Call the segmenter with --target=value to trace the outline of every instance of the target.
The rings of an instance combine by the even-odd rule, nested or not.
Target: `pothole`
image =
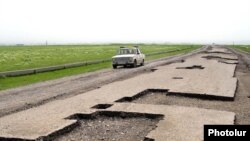
[[[219,63],[230,64],[238,64],[238,59],[233,58],[229,58],[217,56],[204,56],[201,58],[206,58],[208,60],[215,60],[219,62]]]
[[[226,64],[238,64],[238,61],[233,62],[221,61],[222,60],[218,61],[218,62]]]
[[[209,60],[211,59],[215,59],[228,60],[233,60],[237,61],[239,59],[229,58],[217,56],[210,55],[212,56],[209,55],[207,56],[203,56],[201,57]]]
[[[183,79],[183,77],[172,77],[172,79]]]
[[[183,59],[179,61],[182,63],[184,63],[186,61]]]
[[[232,99],[228,99],[223,97],[219,97],[206,95],[192,94],[186,94],[170,93],[166,90],[158,90],[151,91],[151,89],[149,89],[137,94],[132,97],[124,97],[114,102],[128,102],[144,104],[150,104],[159,105],[157,104],[164,105],[175,105],[186,106],[199,107],[208,108],[212,107],[216,109],[218,107],[214,106],[217,104],[220,105],[224,103],[224,102],[228,103],[232,103]],[[203,104],[204,102],[204,106]]]
[[[151,72],[154,72],[159,69],[151,68],[153,69],[150,69]]]
[[[145,136],[147,136],[149,132],[155,129],[158,122],[163,119],[163,115],[151,114],[136,113],[114,112],[106,111],[102,111],[90,116],[81,115],[75,116],[71,116],[78,119],[78,126],[69,132],[54,138],[53,140],[58,141],[80,140],[93,141],[99,140],[110,141],[122,140],[126,141],[137,140],[146,140]]]
[[[116,102],[130,102],[134,100],[144,96],[144,95],[148,95],[150,93],[159,93],[163,94],[163,93],[167,94],[168,90],[166,89],[147,89],[131,97],[122,97],[122,98],[115,101]]]
[[[176,63],[184,63],[186,61],[183,59],[179,60],[177,60],[165,63],[164,65],[168,65]]]
[[[228,55],[234,54],[229,52],[213,51],[206,51],[203,53],[210,54],[230,54]]]
[[[186,61],[183,59],[179,60],[178,60],[173,63],[184,63]]]
[[[176,67],[176,69],[203,69],[206,68],[201,66],[201,65],[192,65],[194,66],[182,67]]]
[[[114,105],[112,104],[98,104],[90,108],[99,109],[106,109]]]

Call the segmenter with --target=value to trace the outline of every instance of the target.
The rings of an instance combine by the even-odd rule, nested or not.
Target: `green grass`
[[[111,62],[105,62],[107,63],[96,64],[79,67],[49,72],[40,73],[32,75],[19,76],[15,77],[10,77],[0,78],[0,90],[2,90],[30,84],[38,82],[60,78],[62,77],[74,75],[84,73],[98,70],[106,68],[111,68]],[[144,45],[142,49],[142,51],[147,53],[158,52],[164,50],[164,51],[179,48],[179,49],[189,47],[191,46],[180,45],[178,46],[170,46],[170,47],[166,45],[153,45],[152,46],[148,45]],[[168,53],[157,55],[150,56],[146,58],[146,60],[150,60],[157,59],[182,53],[186,53],[200,47],[199,45],[196,45],[191,47],[193,48],[181,51]],[[115,54],[115,52],[117,48],[117,46],[115,46],[113,52],[110,57]],[[63,46],[63,48],[67,48],[65,47]],[[98,47],[98,51],[100,47]],[[156,46],[155,50],[154,48]],[[18,47],[21,48],[23,47]]]
[[[250,54],[250,45],[236,45],[232,46],[229,47],[231,47],[242,50],[242,51],[249,52]]]
[[[146,60],[152,60],[161,58],[175,55],[180,54],[187,53],[193,50],[200,48],[200,46],[194,46],[194,47],[184,50],[179,51],[177,52],[173,52],[167,53],[156,55],[146,57]]]
[[[60,46],[3,46],[0,47],[0,62],[1,66],[0,68],[0,72],[27,69],[51,66],[78,62],[98,60],[104,59],[108,59],[115,55],[120,45],[70,45],[66,46],[65,44]],[[141,45],[140,47],[143,53],[147,54],[148,53],[164,51],[173,50],[179,48],[187,47],[187,45]]]
[[[25,85],[43,81],[55,79],[67,76],[69,76],[84,73],[98,70],[110,67],[111,66],[109,62],[105,62],[107,63],[96,64],[79,67],[66,69],[56,71],[41,73],[36,74],[32,75],[28,75],[22,76],[12,77],[0,78],[0,90],[9,89],[7,88],[12,88]]]

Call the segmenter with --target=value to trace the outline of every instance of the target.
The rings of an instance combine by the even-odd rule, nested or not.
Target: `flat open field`
[[[235,46],[231,46],[231,47],[242,50],[242,51],[249,52],[250,54],[250,45],[233,45]]]
[[[1,63],[0,72],[5,71],[25,69],[55,65],[85,61],[90,61],[104,59],[111,59],[112,56],[115,55],[117,50],[121,45],[74,45],[70,46],[24,46],[16,47],[18,46],[10,47],[0,47],[0,65]],[[38,82],[60,78],[67,76],[75,75],[98,70],[106,68],[111,68],[111,62],[106,62],[104,63],[96,64],[79,67],[60,70],[56,71],[40,73],[32,75],[19,76],[15,77],[8,77],[0,78],[0,90],[26,85]],[[144,54],[164,51],[168,51],[190,47],[193,47],[186,50],[182,50],[175,52],[160,54],[147,57],[146,56],[146,60],[151,60],[161,58],[178,54],[186,53],[201,47],[200,45],[139,45]]]
[[[108,59],[115,55],[117,50],[121,45],[64,45],[56,46],[55,44],[50,46],[8,46],[4,47],[4,46],[0,47],[0,65],[1,63],[0,71],[8,71],[34,68],[50,66],[79,62],[106,59]],[[142,52],[146,54],[156,52],[167,51],[184,48],[191,46],[189,45],[140,45]]]

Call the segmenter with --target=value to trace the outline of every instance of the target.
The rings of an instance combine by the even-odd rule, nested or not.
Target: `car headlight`
[[[133,57],[129,57],[129,61],[132,62],[133,61]]]

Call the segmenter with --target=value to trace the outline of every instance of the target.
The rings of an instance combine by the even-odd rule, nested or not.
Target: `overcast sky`
[[[132,42],[137,43],[141,42],[150,43],[218,43],[237,43],[250,44],[250,0],[0,0],[0,44],[39,44],[43,43],[47,40],[49,44],[78,43],[102,43],[119,42],[123,43]]]

